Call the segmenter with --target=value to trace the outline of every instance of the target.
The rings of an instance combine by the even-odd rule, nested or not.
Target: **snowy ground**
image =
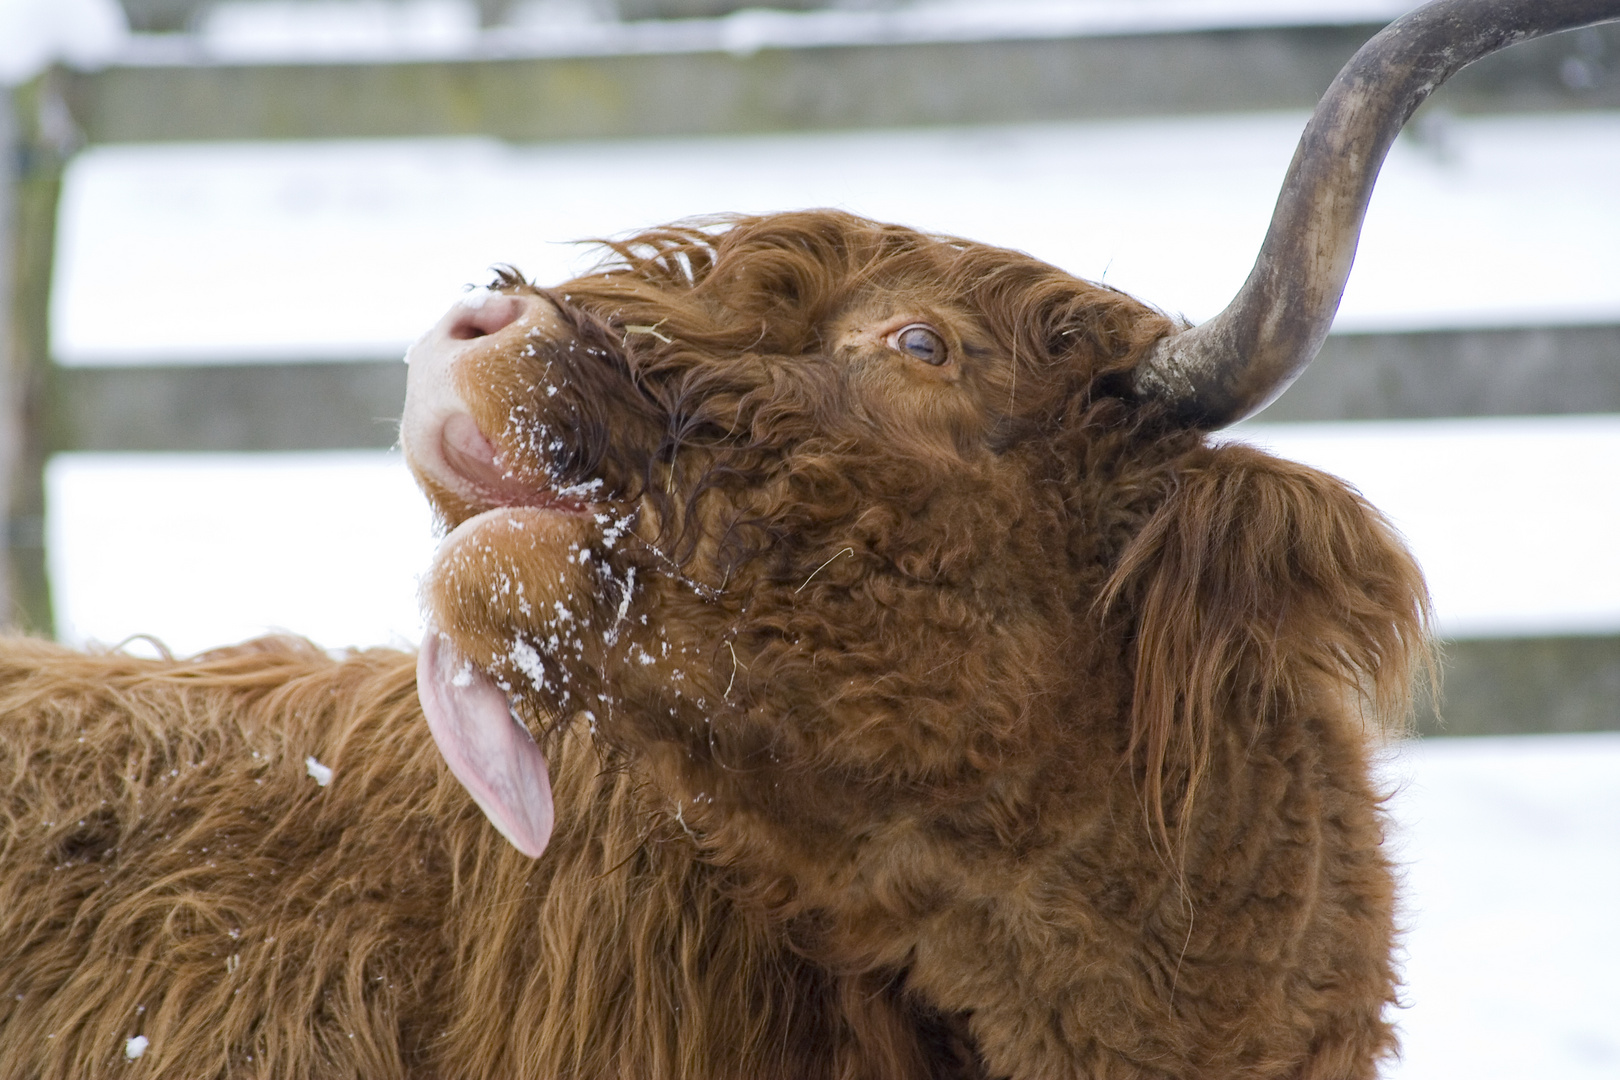
[[[1390,20],[1416,5],[1414,0],[1083,0],[850,0],[813,11],[774,11],[768,2],[718,18],[621,23],[612,18],[613,0],[514,0],[501,25],[480,31],[473,0],[224,0],[208,13],[191,40],[179,41],[154,37],[129,39],[120,58],[125,62],[347,61],[363,62],[404,57],[442,58],[723,51],[746,54],[765,48],[835,46],[901,42],[972,41],[1158,33],[1258,26],[1342,25]]]
[[[416,578],[427,568],[434,546],[430,514],[399,456],[378,451],[263,455],[109,454],[56,456],[47,469],[47,549],[59,637],[75,643],[116,643],[134,634],[151,634],[180,655],[278,630],[296,632],[328,647],[382,644],[416,645],[422,628],[416,605]]]
[[[55,58],[77,65],[347,62],[723,51],[745,54],[767,48],[1140,34],[1263,26],[1339,25],[1385,21],[1413,7],[1414,0],[1049,0],[847,0],[817,11],[770,11],[768,2],[721,18],[618,22],[614,0],[512,0],[497,27],[482,28],[475,0],[215,0],[190,34],[131,34],[116,0],[0,0],[0,84],[23,82]]]
[[[593,257],[570,242],[706,213],[830,206],[1025,250],[1198,321],[1221,308],[1248,273],[1305,116],[1284,113],[1197,119],[667,141],[647,140],[518,147],[482,140],[96,147],[75,159],[65,180],[53,302],[53,337],[57,358],[68,365],[188,359],[397,356],[463,284],[487,279],[490,264],[509,261],[540,281],[558,281]],[[1400,139],[1382,173],[1338,323],[1341,330],[1620,321],[1620,206],[1612,195],[1620,167],[1620,112],[1500,118],[1436,118],[1422,139]]]
[[[1620,917],[1620,733],[1428,740],[1404,745],[1393,755],[1384,773],[1395,786],[1396,856],[1405,867],[1407,1009],[1400,1012],[1405,1058],[1385,1074],[1391,1080],[1613,1080],[1620,1072]]]

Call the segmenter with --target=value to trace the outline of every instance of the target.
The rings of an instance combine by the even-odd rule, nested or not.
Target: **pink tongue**
[[[513,717],[505,694],[489,677],[463,660],[434,626],[427,626],[418,659],[418,694],[431,731],[446,763],[501,834],[523,853],[536,858],[545,850],[553,827],[554,811],[546,759],[526,728]]]

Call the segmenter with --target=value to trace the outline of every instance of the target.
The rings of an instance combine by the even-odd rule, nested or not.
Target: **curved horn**
[[[1158,341],[1133,376],[1136,396],[1162,401],[1185,425],[1213,430],[1255,414],[1282,393],[1315,356],[1332,323],[1353,259],[1364,215],[1380,166],[1402,125],[1435,88],[1467,64],[1510,45],[1550,33],[1620,18],[1620,0],[1437,0],[1394,21],[1362,47],[1331,84],[1306,127],[1292,161],[1256,263],[1234,300],[1212,320]]]

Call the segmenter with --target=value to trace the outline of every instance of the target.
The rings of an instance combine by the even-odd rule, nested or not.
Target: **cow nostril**
[[[491,335],[516,322],[524,310],[524,303],[516,297],[480,291],[470,295],[457,306],[455,315],[448,330],[448,336],[455,340],[469,340]]]

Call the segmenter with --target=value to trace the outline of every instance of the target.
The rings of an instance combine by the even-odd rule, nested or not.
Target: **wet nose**
[[[453,310],[446,336],[454,340],[470,340],[495,334],[520,318],[526,306],[523,300],[515,296],[479,291],[464,298]]]

